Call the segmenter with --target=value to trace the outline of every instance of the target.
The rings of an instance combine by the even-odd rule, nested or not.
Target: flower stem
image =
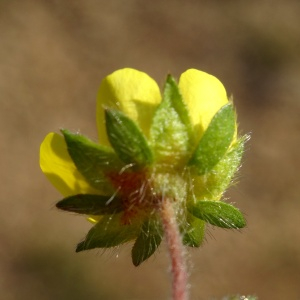
[[[161,204],[161,214],[164,231],[166,238],[167,245],[171,260],[172,284],[172,290],[173,300],[188,300],[188,278],[184,249],[182,242],[182,238],[176,220],[175,212],[172,203],[171,199],[165,198]]]

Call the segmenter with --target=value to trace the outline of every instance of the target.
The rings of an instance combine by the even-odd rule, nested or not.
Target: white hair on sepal
[[[130,163],[130,164],[125,165],[119,172],[120,175],[124,173],[126,170],[131,168],[135,166],[135,164],[134,163]]]
[[[118,187],[114,193],[109,199],[108,201],[107,199],[106,205],[109,205],[116,197],[116,196],[120,190],[120,187]]]

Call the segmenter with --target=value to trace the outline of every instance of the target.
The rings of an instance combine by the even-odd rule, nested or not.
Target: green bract
[[[189,164],[191,165],[195,165],[200,176],[212,170],[213,167],[220,161],[227,151],[229,147],[232,142],[235,130],[235,117],[233,109],[231,104],[227,104],[220,109],[215,115],[211,121],[208,127],[196,148],[194,153],[191,158]]]
[[[160,221],[155,218],[150,218],[144,222],[142,226],[139,234],[136,240],[132,249],[132,260],[134,265],[137,266],[152,255],[157,249],[161,242],[163,233]]]
[[[172,165],[182,164],[182,160],[186,158],[190,151],[193,140],[193,135],[192,128],[187,108],[181,96],[177,85],[174,79],[169,75],[167,78],[163,95],[162,101],[155,112],[150,129],[150,140],[155,156],[156,163],[162,163]]]
[[[120,111],[111,109],[106,109],[105,113],[106,119],[106,123],[107,135],[109,139],[111,145],[119,157],[124,163],[131,164],[141,167],[152,163],[152,153],[142,132],[134,122]]]
[[[228,103],[224,87],[215,77],[196,70],[189,70],[182,75],[178,85],[172,76],[168,75],[161,98],[154,81],[145,74],[131,69],[125,69],[116,72],[104,79],[100,87],[97,112],[99,132],[101,143],[96,143],[81,135],[62,130],[62,136],[52,133],[47,136],[41,147],[41,167],[51,182],[61,191],[65,198],[57,203],[57,208],[89,216],[90,220],[95,223],[85,238],[77,247],[76,252],[90,249],[114,247],[133,240],[132,263],[137,266],[152,255],[161,243],[164,234],[160,216],[160,207],[163,199],[170,199],[175,210],[184,245],[191,247],[199,247],[204,239],[205,223],[224,228],[242,229],[246,224],[245,220],[240,211],[232,205],[220,201],[225,189],[229,186],[236,171],[239,167],[246,137],[238,138],[235,112],[232,103]]]
[[[234,229],[243,228],[246,224],[244,219],[241,213],[238,209],[233,206],[223,202],[219,201],[197,201],[194,205],[189,208],[189,211],[196,217],[216,226],[229,229],[234,228]]]

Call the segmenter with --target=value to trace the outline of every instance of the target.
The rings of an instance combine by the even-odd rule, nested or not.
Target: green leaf
[[[183,100],[176,83],[173,77],[169,75],[166,81],[162,101],[155,113],[150,130],[150,136],[151,144],[154,150],[156,161],[162,163],[168,163],[174,165],[174,163],[179,162],[186,157],[189,153],[193,139],[192,136],[192,128],[188,110]]]
[[[79,134],[74,134],[67,130],[60,130],[64,136],[67,145],[68,151],[78,170],[92,186],[100,190],[105,194],[112,194],[115,190],[105,176],[106,173],[114,171],[117,172],[124,166],[120,161],[114,152],[110,148],[102,146],[93,142],[84,136]]]
[[[231,146],[230,150],[226,154],[213,169],[211,173],[208,176],[207,189],[211,191],[211,193],[217,196],[222,194],[230,184],[234,175],[240,166],[242,156],[244,152],[244,142],[247,137],[243,137],[238,140],[235,144]]]
[[[194,216],[207,222],[215,226],[231,229],[237,229],[242,228],[246,226],[246,222],[242,214],[238,209],[231,205],[220,201],[198,201],[193,205],[189,206],[189,210]]]
[[[120,199],[114,196],[107,196],[87,194],[79,194],[65,198],[57,203],[56,206],[58,208],[66,211],[73,212],[81,214],[93,215],[112,214],[122,211],[123,209]]]
[[[163,100],[164,101],[169,102],[171,107],[175,109],[182,124],[184,124],[188,133],[191,138],[192,136],[192,126],[189,114],[188,109],[181,95],[177,84],[174,78],[170,75],[168,75],[166,81],[164,89]]]
[[[217,112],[211,121],[207,129],[204,133],[193,155],[188,164],[196,166],[199,175],[202,175],[212,170],[215,165],[220,161],[227,151],[233,139],[234,134],[236,125],[235,118],[235,113],[232,104],[226,104]]]
[[[183,234],[183,244],[190,247],[198,247],[202,244],[204,236],[205,230],[205,222],[195,217],[191,214],[187,212],[187,225],[186,223],[182,230]]]
[[[123,224],[122,219],[123,214],[117,214],[113,215],[104,215],[100,220],[88,233],[84,241],[77,245],[76,252],[97,248],[107,248],[114,247],[127,242],[137,237],[138,231],[138,226],[135,224]]]
[[[242,156],[244,151],[244,144],[248,137],[248,135],[239,139],[231,146],[229,150],[219,162],[214,167],[211,172],[203,176],[194,176],[194,183],[195,189],[194,191],[196,198],[203,199],[219,199],[222,195],[226,189],[231,183],[233,177],[240,165]]]
[[[160,244],[162,239],[163,232],[162,231],[162,227],[159,221],[155,219],[151,219],[146,221],[145,221],[143,225],[140,233],[136,240],[134,245],[132,249],[132,261],[135,266],[137,266],[150,257],[156,250]]]
[[[137,125],[129,118],[121,112],[117,110],[111,109],[105,109],[106,124],[106,128],[108,137],[111,144],[115,151],[123,162],[127,164],[133,164],[139,166],[144,166],[152,163],[153,159],[151,150],[148,145],[146,139],[144,135]]]

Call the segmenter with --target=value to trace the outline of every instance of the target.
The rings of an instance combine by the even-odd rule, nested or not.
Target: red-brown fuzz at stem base
[[[130,224],[135,216],[136,217],[139,212],[147,213],[150,210],[156,209],[159,200],[155,197],[152,191],[151,183],[147,176],[147,171],[143,170],[136,172],[112,173],[107,175],[113,185],[118,191],[118,195],[121,197],[124,210],[123,219],[122,217],[123,224]]]
[[[152,180],[147,170],[142,170],[134,172],[112,173],[106,175],[118,192],[118,196],[121,197],[124,210],[122,221],[124,225],[129,224],[136,218],[142,218],[146,217],[154,210],[160,213],[169,253],[171,259],[173,283],[172,285],[173,295],[173,300],[188,300],[188,278],[185,259],[185,253],[175,211],[173,206],[175,198],[162,196],[162,193],[155,193]]]

